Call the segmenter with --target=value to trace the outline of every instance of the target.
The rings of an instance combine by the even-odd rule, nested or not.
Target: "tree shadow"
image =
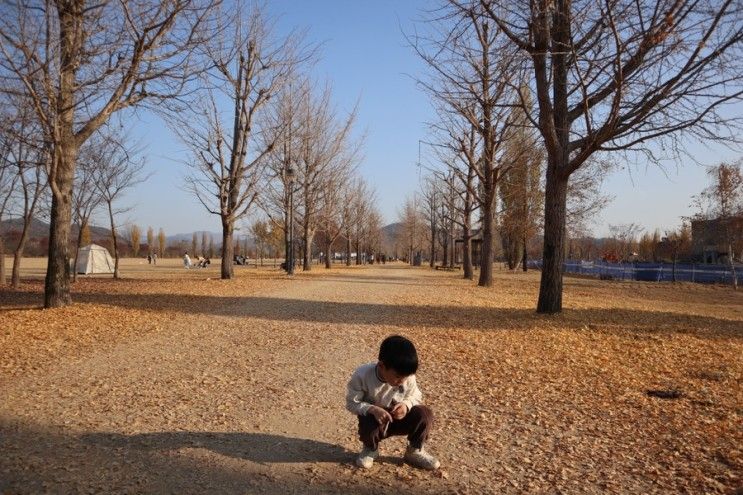
[[[55,427],[32,426],[20,421],[0,417],[0,493],[150,493],[229,494],[275,493],[286,494],[335,494],[358,493],[362,495],[379,494],[381,489],[373,480],[341,468],[353,460],[353,454],[339,446],[319,441],[268,434],[193,432],[163,432],[129,435],[101,432],[78,435]],[[408,487],[396,482],[391,490],[403,494],[439,493],[442,487]]]
[[[211,316],[242,317],[291,322],[308,322],[338,324],[356,324],[403,327],[424,326],[433,329],[463,328],[486,331],[528,330],[543,327],[560,327],[581,330],[595,330],[618,333],[663,334],[689,334],[708,339],[743,339],[743,326],[740,320],[673,312],[617,308],[595,308],[565,309],[560,315],[539,315],[531,308],[497,308],[477,306],[452,305],[376,303],[372,301],[319,301],[277,297],[249,296],[244,297],[183,294],[175,293],[143,294],[83,292],[73,295],[76,302],[135,309]],[[20,305],[23,301],[39,295],[31,292],[22,292],[15,295],[8,306]]]
[[[225,456],[242,459],[261,464],[278,463],[352,463],[354,454],[339,446],[315,440],[260,433],[230,432],[157,432],[131,435],[125,435],[113,433],[96,433],[81,435],[81,440],[87,443],[115,449],[123,448],[131,450],[151,451],[156,450],[174,450],[184,448],[203,448]]]
[[[669,334],[678,333],[693,334],[703,338],[743,338],[743,328],[739,320],[730,320],[716,317],[643,310],[595,308],[567,309],[558,315],[539,315],[533,309],[517,308],[497,308],[474,306],[408,305],[306,300],[275,297],[230,297],[169,294],[131,295],[90,293],[77,295],[77,301],[128,308],[178,312],[189,314],[258,318],[278,321],[399,326],[400,327],[422,326],[446,329],[460,327],[484,331],[528,330],[544,326],[611,331],[624,331],[655,334]]]

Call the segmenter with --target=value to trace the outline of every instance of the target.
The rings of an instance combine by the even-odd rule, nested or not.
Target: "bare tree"
[[[689,255],[692,242],[691,228],[689,223],[684,221],[678,229],[666,231],[665,238],[661,240],[660,249],[661,256],[670,257],[672,261],[672,281],[677,282],[677,275],[676,268],[678,260]]]
[[[511,165],[503,160],[503,144],[506,138],[506,132],[511,124],[509,107],[514,99],[514,85],[517,78],[512,61],[515,51],[503,46],[495,23],[484,15],[485,11],[473,2],[465,8],[452,1],[434,14],[435,35],[428,38],[416,37],[411,40],[411,44],[433,73],[433,82],[419,81],[423,88],[433,96],[442,108],[442,112],[448,112],[459,115],[468,121],[480,137],[478,149],[466,151],[475,154],[467,160],[477,165],[474,169],[478,179],[478,199],[480,208],[482,239],[480,275],[478,285],[491,286],[493,282],[494,235],[497,223],[496,214],[497,188],[503,174]],[[457,137],[461,140],[466,140],[468,135],[466,131]]]
[[[208,1],[176,0],[165,3],[153,0],[133,2],[103,1],[88,5],[78,0],[58,0],[46,2],[24,1],[5,3],[0,23],[0,87],[4,91],[22,92],[31,102],[51,154],[47,171],[52,192],[49,257],[45,287],[45,308],[70,304],[68,251],[71,219],[71,200],[77,156],[81,146],[117,111],[149,103],[156,105],[168,101],[180,94],[194,72],[199,69],[192,56],[194,49],[213,34],[208,18],[215,3]]]
[[[100,161],[101,155],[100,147],[104,145],[101,134],[97,133],[81,147],[78,157],[78,161],[75,171],[74,186],[72,192],[72,221],[77,225],[78,231],[73,266],[73,282],[77,280],[77,265],[80,249],[85,242],[84,233],[89,233],[89,222],[93,213],[100,204],[102,198],[95,182],[95,177],[101,167],[107,165]]]
[[[108,214],[110,226],[113,253],[115,262],[113,278],[120,279],[119,266],[120,255],[119,251],[115,217],[130,210],[130,207],[115,207],[114,203],[118,201],[126,190],[130,189],[147,179],[142,173],[145,164],[144,160],[138,157],[139,151],[135,148],[126,149],[127,135],[115,136],[111,132],[103,136],[102,146],[98,149],[100,163],[106,165],[96,168],[94,175],[94,180],[101,198],[101,202],[105,204]]]
[[[161,227],[158,232],[158,238],[157,236],[158,243],[158,247],[159,257],[161,258],[165,256],[167,245],[166,236],[163,229]]]
[[[154,238],[155,240],[154,232],[153,228],[150,226],[148,226],[146,235],[148,248],[148,254],[150,257],[155,253],[154,246]]]
[[[743,244],[743,176],[740,163],[722,163],[707,170],[712,183],[706,188],[694,199],[699,211],[695,218],[714,221],[720,226],[716,231],[726,245],[727,251],[727,258],[731,271],[733,288],[737,291],[737,279],[735,267],[736,248],[739,244]]]
[[[132,256],[136,258],[139,254],[140,245],[141,239],[141,231],[139,226],[133,223],[129,225],[128,235],[132,250]]]
[[[433,175],[425,177],[421,185],[421,200],[420,204],[422,217],[424,218],[428,228],[427,233],[430,248],[429,255],[429,267],[434,268],[436,261],[437,249],[437,236],[439,224],[439,205],[441,201],[440,188],[437,183],[438,176],[434,174]]]
[[[341,235],[345,227],[345,222],[343,198],[350,185],[351,178],[349,173],[326,178],[324,187],[322,208],[319,217],[319,227],[322,232],[324,242],[325,262],[325,268],[330,270],[332,261],[334,243]]]
[[[325,194],[328,190],[329,184],[340,182],[351,174],[360,145],[351,142],[351,133],[356,117],[356,109],[352,110],[345,118],[339,118],[336,110],[332,107],[330,86],[326,86],[321,94],[315,95],[310,90],[304,91],[305,96],[301,110],[303,124],[300,129],[297,156],[297,188],[300,194],[300,206],[297,210],[297,221],[301,225],[304,250],[303,263],[303,270],[311,270],[311,254],[314,237],[325,202]]]
[[[633,222],[628,224],[609,225],[610,236],[614,242],[614,249],[618,257],[622,261],[629,261],[633,256],[636,251],[638,244],[638,237],[644,229],[639,225]]]
[[[543,205],[542,172],[543,152],[540,147],[535,131],[530,124],[528,115],[519,105],[512,108],[512,122],[505,145],[505,161],[511,164],[511,168],[505,172],[499,188],[502,210],[501,239],[509,268],[515,269],[520,262],[523,272],[528,270],[528,241],[539,232],[542,221]],[[531,104],[528,92],[522,88],[518,100],[523,100],[527,108],[531,111]]]
[[[12,135],[10,132],[10,118],[4,111],[0,116],[0,286],[4,286],[7,281],[5,262],[5,246],[3,234],[2,222],[15,189],[18,178],[11,161],[10,157],[12,142]]]
[[[517,49],[522,56],[522,67],[530,71],[538,109],[531,122],[541,133],[547,156],[543,268],[537,312],[554,313],[562,310],[562,281],[568,187],[571,175],[582,167],[593,154],[605,152],[640,152],[653,163],[662,158],[650,152],[647,143],[653,140],[665,141],[667,151],[678,157],[683,148],[682,134],[729,143],[736,141],[741,115],[725,116],[722,108],[741,100],[743,64],[740,6],[738,0],[613,0],[606,2],[557,0],[512,1],[496,0],[450,0],[465,11],[486,10],[488,19],[495,22],[512,49]]]
[[[303,46],[303,35],[297,32],[281,37],[274,34],[272,24],[257,7],[247,10],[238,2],[233,16],[226,21],[224,34],[205,46],[205,56],[214,68],[206,74],[205,83],[208,89],[200,93],[191,113],[184,114],[173,120],[171,126],[179,137],[189,148],[192,155],[188,162],[194,172],[187,177],[187,187],[209,212],[220,216],[223,236],[222,246],[221,277],[226,280],[233,277],[234,224],[249,213],[258,196],[258,184],[263,179],[267,158],[282,136],[282,126],[269,119],[268,106],[289,82],[296,67],[311,57],[313,52]],[[226,123],[217,93],[227,98],[231,104],[231,122]]]
[[[26,244],[28,240],[31,224],[38,211],[39,202],[46,191],[47,180],[44,171],[44,162],[48,157],[38,127],[33,118],[33,112],[21,103],[16,103],[17,110],[12,123],[7,130],[10,134],[9,159],[17,176],[17,185],[15,205],[18,216],[22,220],[21,234],[14,251],[13,266],[11,282],[13,288],[18,289],[20,285],[20,267]]]
[[[458,184],[451,184],[450,188],[458,195],[458,201],[454,202],[459,212],[459,217],[453,216],[452,221],[458,225],[461,230],[462,246],[462,261],[464,278],[469,280],[474,279],[472,255],[472,241],[473,233],[472,214],[478,210],[481,203],[478,196],[480,192],[476,182],[480,162],[478,149],[481,141],[476,127],[460,115],[449,112],[440,112],[440,122],[432,126],[438,141],[436,148],[437,159],[446,169],[452,173]]]
[[[417,256],[419,256],[424,242],[424,220],[421,216],[416,195],[407,198],[398,214],[399,222],[401,226],[399,233],[401,237],[400,244],[405,247],[405,257],[409,264],[413,265]]]

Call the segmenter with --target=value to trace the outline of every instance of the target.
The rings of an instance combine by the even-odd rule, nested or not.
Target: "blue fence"
[[[674,266],[670,263],[648,263],[644,262],[626,263],[612,263],[600,261],[590,261],[569,260],[564,263],[565,272],[589,275],[606,279],[664,282],[674,281]],[[680,281],[700,283],[732,284],[732,271],[728,265],[697,264],[677,263],[675,267],[675,280]],[[739,284],[743,284],[743,266],[736,266],[736,277]],[[531,268],[541,269],[542,262],[537,260],[529,262]]]

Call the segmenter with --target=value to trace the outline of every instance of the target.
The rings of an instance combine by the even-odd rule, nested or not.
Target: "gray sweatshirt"
[[[393,404],[404,403],[410,409],[414,406],[422,403],[422,394],[417,385],[415,375],[408,376],[400,386],[394,387],[380,380],[376,372],[376,363],[370,363],[361,366],[355,370],[347,386],[346,406],[349,411],[358,415],[365,415],[370,407],[374,405],[384,408],[390,408]]]

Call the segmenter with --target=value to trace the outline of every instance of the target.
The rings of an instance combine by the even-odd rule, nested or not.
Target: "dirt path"
[[[360,277],[351,275],[297,278],[259,296],[216,303],[172,321],[155,334],[121,343],[112,349],[57,363],[42,376],[26,377],[4,387],[0,416],[2,422],[0,492],[51,492],[294,493],[381,493],[388,488],[360,481],[365,475],[351,466],[356,445],[353,417],[343,410],[344,385],[356,365],[373,360],[380,337],[401,329],[382,323],[395,317],[392,306],[385,306],[416,282],[409,270],[375,270]],[[440,479],[402,465],[396,458],[382,460],[402,481],[383,475],[379,483],[398,485],[396,491],[410,491],[405,481],[414,476],[424,482],[414,489],[440,492]],[[390,453],[404,449],[402,442],[395,442]],[[352,306],[354,315],[343,314]]]

